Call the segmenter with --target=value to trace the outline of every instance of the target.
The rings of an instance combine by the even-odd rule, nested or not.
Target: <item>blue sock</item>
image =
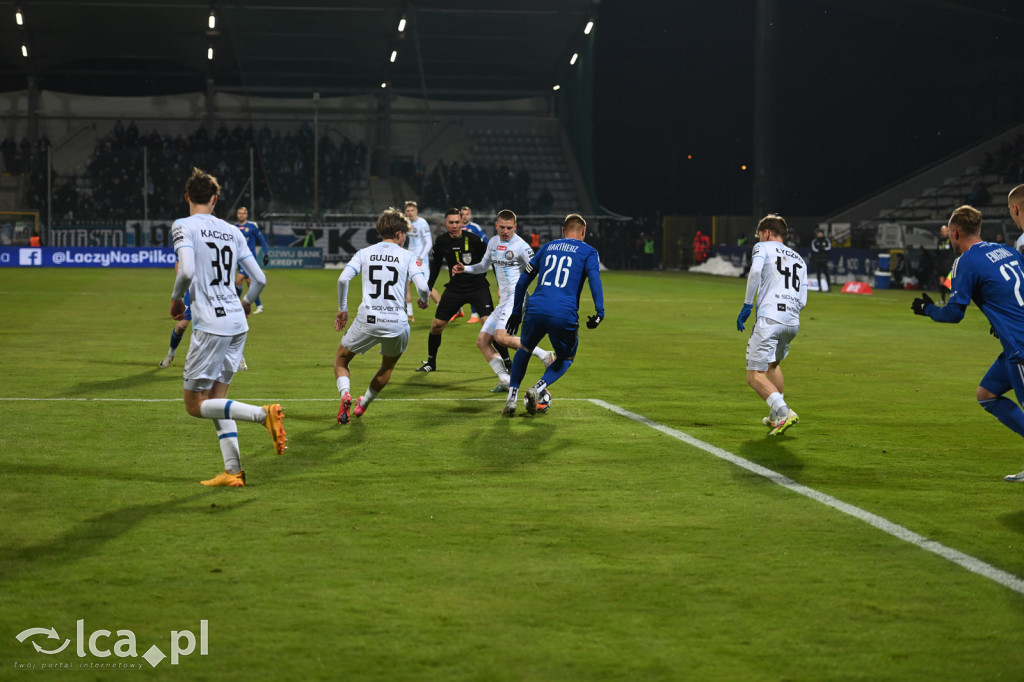
[[[526,372],[531,355],[531,353],[523,349],[518,349],[513,357],[512,368],[510,374],[510,387],[518,388],[521,384]]]
[[[987,411],[997,418],[1000,422],[1019,435],[1024,436],[1024,411],[1013,401],[1004,397],[1000,396],[993,399],[980,401],[979,404]]]
[[[170,349],[175,350],[178,346],[183,338],[183,333],[179,334],[174,330],[172,330],[170,344]]]
[[[243,290],[241,286],[236,286],[235,288],[238,298],[241,299],[243,294]]]
[[[257,297],[257,298],[255,301],[256,306],[262,306],[260,297]]]
[[[564,375],[574,360],[572,359],[558,357],[546,370],[541,379],[549,386],[555,382]]]

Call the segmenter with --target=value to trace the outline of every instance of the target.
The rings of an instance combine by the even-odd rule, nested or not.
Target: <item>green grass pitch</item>
[[[554,388],[550,414],[502,420],[494,375],[473,344],[479,327],[458,320],[446,331],[434,375],[412,372],[425,357],[430,311],[417,311],[410,348],[386,390],[361,420],[339,427],[333,372],[337,271],[270,271],[263,315],[251,317],[246,371],[235,376],[230,398],[284,404],[290,449],[277,457],[262,426],[238,423],[248,488],[210,490],[198,484],[222,468],[213,425],[186,415],[180,398],[185,341],[171,370],[156,369],[169,341],[171,271],[0,270],[2,377],[0,399],[0,679],[28,679],[17,665],[76,666],[75,679],[120,679],[120,673],[82,665],[134,662],[147,677],[199,680],[1020,680],[1024,674],[1024,595],[590,400],[605,401],[757,464],[1018,577],[1024,576],[1024,487],[1000,479],[1024,467],[1024,443],[976,405],[974,388],[999,350],[977,308],[960,325],[940,325],[910,314],[911,292],[882,291],[870,296],[812,293],[785,369],[786,397],[802,421],[781,438],[769,438],[759,422],[768,410],[744,381],[745,334],[735,331],[743,281],[670,273],[605,273],[607,320],[595,331],[583,329],[576,363]],[[208,649],[152,666],[140,658],[77,656],[75,640],[60,654],[39,654],[74,636],[80,619],[85,632],[131,630],[143,655],[152,644],[168,655],[171,632],[208,628]],[[375,354],[353,361],[353,393],[362,393],[378,363]],[[15,636],[36,628],[55,628],[60,639]],[[541,364],[532,362],[527,384],[539,377]],[[593,313],[586,288],[581,314]],[[118,634],[96,642],[112,650]]]

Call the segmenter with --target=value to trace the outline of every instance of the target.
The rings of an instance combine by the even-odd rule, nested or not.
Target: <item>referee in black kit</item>
[[[431,372],[437,370],[436,359],[443,332],[453,315],[467,303],[472,304],[481,316],[481,325],[494,310],[486,274],[459,273],[452,276],[438,302],[435,317],[432,321],[428,337],[428,357],[416,371],[421,372]],[[446,231],[434,241],[430,259],[430,269],[428,285],[432,290],[439,275],[442,263],[450,270],[457,263],[470,264],[482,261],[486,253],[487,243],[476,235],[462,229],[461,216],[459,208],[451,208],[446,211],[444,220]]]

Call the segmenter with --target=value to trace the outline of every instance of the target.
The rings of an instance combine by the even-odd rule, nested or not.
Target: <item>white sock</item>
[[[368,387],[365,393],[362,398],[362,404],[364,407],[374,400],[377,396],[378,392],[373,390],[372,387]]]
[[[766,400],[766,402],[770,408],[770,418],[777,419],[784,417],[788,415],[789,409],[781,393],[777,392],[772,392]]]
[[[227,399],[207,399],[200,405],[200,413],[202,417],[212,419],[234,419],[252,422],[263,423],[267,416],[264,407],[256,406]]]
[[[543,394],[544,390],[545,390],[547,385],[545,381],[541,378],[533,387],[536,391],[538,395]]]
[[[508,393],[507,402],[512,402],[512,403],[516,402],[517,398],[518,391],[518,387],[511,387],[510,385]]]
[[[224,464],[224,470],[235,475],[241,471],[240,458],[240,451],[238,442],[237,425],[234,420],[222,419],[214,419],[213,423],[216,429],[218,436]]]
[[[410,301],[411,302],[407,302],[407,316],[412,317],[414,316],[414,310],[412,302]]]
[[[488,361],[488,363],[492,369],[500,379],[504,373],[506,375],[503,382],[507,384],[508,378],[503,359],[499,356],[497,356]]]
[[[346,376],[341,376],[336,378],[336,385],[340,396],[344,396],[345,393],[350,393],[350,377]]]
[[[535,347],[531,354],[542,361],[544,361],[547,357],[549,351],[544,350],[539,347]]]

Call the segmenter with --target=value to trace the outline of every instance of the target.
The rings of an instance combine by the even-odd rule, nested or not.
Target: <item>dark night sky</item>
[[[1024,2],[977,0],[962,3],[943,0],[779,0],[773,31],[775,40],[774,121],[771,130],[777,154],[769,167],[780,188],[770,209],[789,215],[825,215],[980,140],[1024,120],[1020,68],[1024,63]],[[631,0],[604,0],[601,5],[595,69],[594,153],[599,201],[608,209],[635,216],[659,213],[746,214],[751,211],[753,172],[739,169],[753,164],[754,54],[754,0],[719,0],[714,3],[667,2],[657,11],[639,11]]]

